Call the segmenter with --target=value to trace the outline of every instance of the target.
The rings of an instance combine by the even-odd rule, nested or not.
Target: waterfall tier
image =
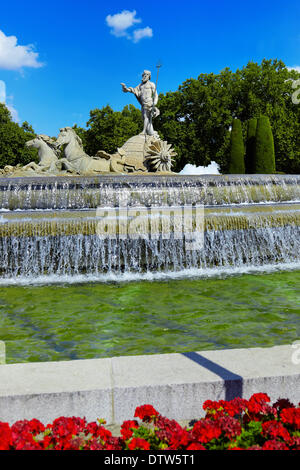
[[[218,205],[231,204],[245,204],[271,202],[300,201],[300,175],[210,175],[184,176],[180,175],[164,176],[153,175],[149,174],[144,176],[126,175],[87,177],[68,177],[0,178],[0,210],[69,209],[94,209],[100,206],[118,206],[123,204],[131,206],[175,205],[190,204]]]

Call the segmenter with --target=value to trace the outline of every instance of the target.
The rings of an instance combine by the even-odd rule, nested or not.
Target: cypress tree
[[[245,152],[243,140],[242,129],[241,121],[238,119],[234,119],[232,125],[230,145],[230,151],[229,174],[245,174],[245,169],[244,156]]]
[[[275,154],[273,136],[271,127],[269,119],[267,116],[261,116],[257,122],[256,136],[255,153],[255,173],[266,174],[270,174],[275,173]]]
[[[257,122],[257,118],[252,118],[248,121],[247,132],[246,150],[245,163],[245,170],[247,174],[250,174],[255,173],[255,154],[256,134]]]

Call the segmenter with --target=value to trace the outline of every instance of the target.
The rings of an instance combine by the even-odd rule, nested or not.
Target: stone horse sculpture
[[[56,143],[60,148],[64,147],[64,153],[65,157],[60,160],[63,169],[80,174],[93,174],[107,172],[119,173],[139,170],[140,165],[136,161],[131,159],[123,148],[118,149],[117,153],[111,155],[102,150],[99,150],[96,155],[92,157],[86,154],[83,149],[82,140],[71,127],[65,127],[60,129],[60,133],[57,139]]]
[[[83,149],[82,140],[70,126],[62,128],[56,142],[60,148],[64,146],[64,151],[65,157],[60,160],[64,169],[82,174],[86,174],[106,172],[122,172],[122,157],[120,156],[112,162],[112,156],[101,151],[101,156],[92,157],[86,154]],[[121,164],[120,168],[116,168],[117,163]]]
[[[44,171],[42,172],[58,173],[61,169],[61,164],[58,158],[58,149],[55,141],[48,136],[42,134],[31,140],[26,142],[26,147],[33,147],[38,149],[39,163],[31,162],[23,167],[23,170],[33,170],[36,172]]]

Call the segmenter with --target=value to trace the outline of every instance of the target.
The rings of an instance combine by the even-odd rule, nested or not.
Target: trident
[[[162,65],[158,60],[157,66],[156,64],[157,71],[157,75],[156,80],[155,87],[154,91],[152,95],[152,101],[153,101],[152,105],[152,109],[150,115],[150,121],[152,125],[152,120],[154,112],[155,105],[154,104],[155,95],[157,90],[157,86],[159,73],[159,69],[163,66]]]

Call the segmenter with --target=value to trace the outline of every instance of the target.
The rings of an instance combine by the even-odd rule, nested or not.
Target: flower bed
[[[180,426],[175,420],[171,420],[161,415],[150,405],[144,405],[136,408],[134,419],[123,422],[120,431],[121,436],[113,436],[111,432],[105,428],[105,421],[87,422],[85,418],[73,417],[59,417],[46,426],[36,419],[18,421],[11,426],[7,423],[0,422],[0,450],[179,450],[296,450],[300,450],[300,403],[297,407],[286,399],[280,399],[271,406],[269,396],[263,393],[258,393],[251,396],[249,400],[238,398],[228,401],[214,401],[208,400],[202,405],[206,413],[205,417],[190,423],[187,427]]]

